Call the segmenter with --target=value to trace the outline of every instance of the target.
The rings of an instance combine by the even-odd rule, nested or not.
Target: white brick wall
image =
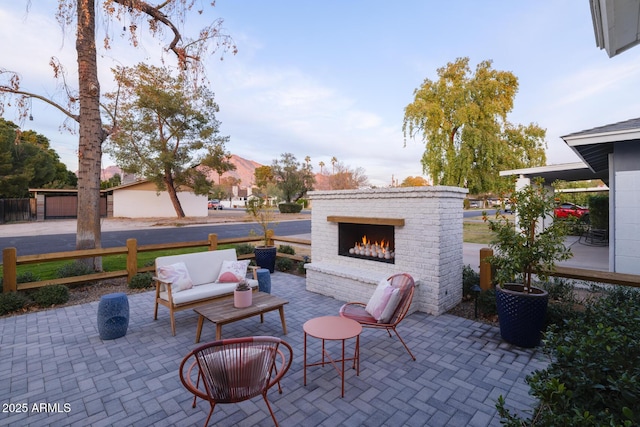
[[[312,263],[307,265],[307,289],[345,301],[368,301],[379,280],[395,273],[406,272],[413,276],[418,286],[412,309],[433,314],[442,314],[457,304],[462,299],[462,278],[463,258],[462,243],[463,217],[462,202],[467,190],[455,187],[430,187],[389,188],[362,190],[316,191],[309,193],[312,204]],[[405,226],[395,228],[395,264],[338,256],[338,224],[326,221],[328,216],[341,216],[387,218],[403,218]]]

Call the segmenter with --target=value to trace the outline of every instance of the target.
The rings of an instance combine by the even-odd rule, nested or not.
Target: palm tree
[[[335,165],[337,162],[338,161],[336,157],[335,156],[331,158],[332,168],[332,174],[335,174]]]
[[[326,164],[322,161],[320,161],[319,164],[321,170],[320,171],[321,175],[323,172],[323,168],[325,165]]]
[[[308,168],[311,160],[310,156],[307,155],[304,160],[307,165],[307,169]]]

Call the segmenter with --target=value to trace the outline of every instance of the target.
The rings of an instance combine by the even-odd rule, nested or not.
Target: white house
[[[159,192],[156,188],[155,184],[147,180],[143,180],[108,189],[112,194],[113,217],[139,218],[152,217],[175,217],[176,213],[167,191]],[[195,195],[190,188],[185,188],[184,191],[179,191],[177,195],[186,216],[191,217],[208,217],[207,199],[206,195]]]

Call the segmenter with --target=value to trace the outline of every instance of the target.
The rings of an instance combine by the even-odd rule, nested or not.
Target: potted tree
[[[570,249],[564,246],[564,239],[567,233],[567,224],[563,221],[553,221],[555,201],[552,193],[545,188],[541,178],[511,195],[510,203],[515,213],[515,221],[498,211],[494,219],[484,218],[495,235],[490,245],[496,252],[488,260],[496,270],[496,300],[502,339],[506,341],[522,347],[534,347],[539,344],[545,321],[549,294],[543,289],[533,286],[533,276],[543,282],[547,280],[557,261],[566,260],[572,256]]]
[[[275,218],[275,208],[269,206],[261,199],[255,199],[248,202],[246,210],[253,219],[261,228],[262,244],[255,247],[254,252],[256,264],[260,267],[268,269],[272,273],[274,272],[277,249],[272,240],[274,233],[272,226],[276,225]]]

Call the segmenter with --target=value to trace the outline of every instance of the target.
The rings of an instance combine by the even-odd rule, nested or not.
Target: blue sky
[[[237,43],[238,55],[215,56],[207,61],[207,73],[221,110],[217,117],[222,122],[221,133],[231,137],[227,147],[232,153],[267,165],[286,151],[294,154],[301,161],[308,155],[316,172],[320,161],[329,166],[332,156],[351,168],[362,167],[373,185],[388,186],[393,175],[398,180],[422,174],[420,159],[425,148],[421,140],[408,140],[405,148],[402,127],[404,108],[413,100],[413,91],[427,78],[437,80],[436,70],[459,57],[469,57],[473,69],[479,61],[491,59],[495,69],[513,72],[519,78],[519,89],[509,121],[526,125],[533,122],[547,130],[548,165],[579,160],[559,136],[636,117],[640,114],[640,47],[612,58],[596,47],[588,1],[569,0],[505,1],[451,1],[401,0],[394,2],[375,0],[242,0],[217,0],[215,9],[208,7],[208,1],[202,0],[205,15],[196,19],[224,18],[224,27]],[[56,2],[33,2],[29,13],[25,13],[26,0],[0,7],[0,39],[5,41],[0,67],[21,72],[26,88],[48,95],[56,91],[47,63],[53,54],[67,64],[70,82],[75,82],[75,51],[71,28],[65,37],[53,17]],[[46,135],[71,170],[77,170],[77,137],[57,130],[64,118],[53,109],[33,103],[34,120],[23,125]],[[144,36],[140,50],[119,43],[100,60],[102,92],[112,90],[108,69],[116,62],[130,66],[139,61],[158,62],[158,45]],[[187,22],[190,29],[200,26],[195,18]],[[108,158],[102,159],[105,167],[114,163]],[[8,112],[4,116],[11,121],[17,119]]]

